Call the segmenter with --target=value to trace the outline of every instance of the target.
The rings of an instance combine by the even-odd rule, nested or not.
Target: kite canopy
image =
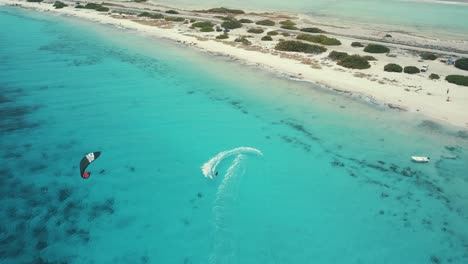
[[[101,153],[100,151],[96,152],[92,152],[86,155],[81,159],[80,164],[80,173],[81,177],[85,179],[89,178],[89,177],[91,173],[85,171],[87,167],[99,157]]]

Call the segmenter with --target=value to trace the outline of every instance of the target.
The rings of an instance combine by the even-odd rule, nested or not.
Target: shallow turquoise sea
[[[220,57],[210,56],[166,41],[83,21],[0,6],[0,26],[0,35],[0,263],[370,263],[468,263],[468,133],[415,115],[388,110],[312,86],[282,79],[249,66],[244,66]],[[78,164],[84,154],[98,150],[103,153],[88,169],[93,173],[89,180],[80,179]],[[415,164],[408,159],[412,155],[429,155],[433,160],[427,164]]]

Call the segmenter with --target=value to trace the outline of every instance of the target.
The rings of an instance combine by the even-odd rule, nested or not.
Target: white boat
[[[411,159],[416,162],[421,163],[426,163],[430,161],[430,158],[429,157],[417,156],[412,156]]]

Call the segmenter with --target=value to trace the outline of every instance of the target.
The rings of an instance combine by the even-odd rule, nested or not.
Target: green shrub
[[[44,0],[27,0],[27,2],[34,2],[39,3],[43,1]]]
[[[270,26],[274,26],[275,24],[275,22],[271,20],[267,20],[269,19],[265,20],[261,20],[256,22],[257,25]]]
[[[185,18],[181,17],[166,17],[164,18],[166,21],[177,22],[181,22],[185,21]]]
[[[392,63],[388,64],[384,66],[384,71],[391,72],[396,72],[400,73],[404,70],[403,69],[400,65]]]
[[[284,32],[280,34],[285,37],[289,37],[290,35],[291,34],[287,32]]]
[[[329,58],[335,61],[338,61],[343,59],[349,56],[348,53],[345,52],[333,51],[328,54],[328,56]]]
[[[234,40],[235,42],[239,42],[245,45],[251,45],[251,42],[244,36],[240,37],[239,37]]]
[[[437,59],[437,56],[435,54],[431,53],[423,53],[421,54],[420,55],[421,59],[426,60],[433,60]]]
[[[205,12],[214,13],[232,14],[244,14],[245,12],[241,10],[234,9],[230,9],[222,7],[218,8],[213,8],[205,11]]]
[[[431,80],[440,79],[440,76],[438,74],[432,73],[431,73],[429,77]]]
[[[368,61],[361,56],[357,55],[351,55],[344,58],[336,63],[339,65],[346,68],[357,69],[367,69],[371,67],[371,66]]]
[[[364,47],[364,45],[360,42],[352,42],[351,45],[353,47]]]
[[[272,41],[273,40],[271,36],[267,35],[268,36],[264,36],[260,39],[263,41]]]
[[[377,59],[375,57],[367,55],[368,56],[363,56],[363,58],[369,61],[377,61]]]
[[[194,19],[190,19],[190,23],[193,23],[197,21]]]
[[[234,20],[230,20],[232,21],[226,21],[221,24],[222,27],[226,29],[233,29],[240,28],[242,27],[242,23],[238,22],[240,21]]]
[[[204,32],[213,32],[214,31],[213,27],[203,27],[199,29],[201,30],[199,31]]]
[[[276,50],[285,51],[296,52],[311,53],[318,54],[326,51],[327,49],[324,47],[317,45],[308,44],[300,41],[290,40],[286,41],[286,40],[278,43],[275,48]]]
[[[260,28],[249,28],[247,32],[249,33],[260,34],[264,32],[264,30]]]
[[[53,5],[56,9],[60,9],[64,7],[69,6],[64,3],[59,1],[55,1]]]
[[[202,21],[204,22],[196,22],[192,24],[192,27],[198,28],[213,27],[216,25],[211,22],[207,21]]]
[[[277,31],[271,31],[267,32],[267,35],[271,36],[275,36],[279,34],[278,33]]]
[[[279,23],[280,25],[289,26],[295,26],[296,24],[296,23],[290,20],[283,20],[285,21],[280,21]]]
[[[165,17],[161,14],[153,14],[146,12],[142,12],[144,13],[141,13],[137,16],[140,17],[146,17],[154,19],[162,19]]]
[[[78,8],[91,9],[102,12],[106,12],[110,9],[99,4],[93,3],[88,3],[84,6],[81,6],[79,5],[75,7]]]
[[[456,67],[463,70],[468,70],[468,58],[463,58],[456,60],[455,65],[455,67]]]
[[[446,80],[450,83],[454,83],[455,84],[464,86],[468,86],[468,76],[456,75],[449,75],[444,79]]]
[[[420,73],[420,72],[419,68],[418,68],[414,66],[408,66],[404,67],[404,73],[411,74],[413,74]]]
[[[229,38],[228,34],[225,33],[217,36],[216,35],[216,39],[228,39]]]
[[[253,21],[248,19],[240,19],[239,22],[244,24],[245,23],[253,23]]]
[[[368,44],[364,49],[365,52],[372,53],[388,53],[390,51],[388,47],[382,45],[376,44]]]
[[[325,45],[341,45],[341,42],[338,40],[334,38],[330,38],[324,35],[317,35],[303,34],[299,34],[296,38],[300,40],[304,40],[308,41]]]
[[[174,10],[168,10],[164,13],[171,14],[178,14],[180,13]]]
[[[325,33],[325,31],[321,30],[322,29],[311,27],[313,28],[303,28],[299,30],[301,31],[311,33]]]
[[[345,52],[343,52],[331,51],[329,55],[327,56],[331,59],[335,61],[339,61],[347,57],[348,56],[350,56]]]
[[[297,30],[299,29],[295,26],[291,25],[282,25],[281,27],[282,29],[293,30]]]

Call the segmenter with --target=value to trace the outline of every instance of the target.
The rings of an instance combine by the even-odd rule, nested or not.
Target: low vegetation
[[[352,42],[351,45],[353,47],[364,47],[364,45],[360,42]]]
[[[436,60],[438,58],[435,54],[431,53],[424,53],[420,54],[421,59],[426,60]]]
[[[233,14],[245,14],[245,12],[241,10],[236,9],[232,9],[221,7],[219,8],[214,8],[202,11],[202,12],[213,13]]]
[[[275,48],[276,50],[294,52],[300,52],[305,53],[318,54],[326,51],[327,50],[325,47],[317,45],[309,44],[300,41],[290,40],[286,40],[278,43]]]
[[[284,20],[286,21],[282,21],[278,23],[280,24],[282,29],[294,30],[298,30],[297,26],[296,28],[296,23],[292,22],[294,21],[288,20]]]
[[[438,74],[432,73],[431,73],[429,77],[429,79],[434,80],[440,79],[440,76]]]
[[[277,31],[271,31],[267,32],[267,35],[271,36],[275,36],[279,34],[278,33]]]
[[[324,45],[341,45],[341,43],[338,39],[334,38],[330,38],[324,35],[317,35],[303,34],[299,34],[296,38],[300,40],[303,40],[321,44]]]
[[[185,21],[185,18],[181,17],[170,17],[166,16],[164,19],[167,21],[176,22],[181,22]]]
[[[244,24],[253,23],[253,21],[249,19],[240,19],[239,22]]]
[[[265,20],[261,20],[256,22],[257,25],[270,26],[274,26],[275,24],[275,22],[271,20],[267,19]]]
[[[105,12],[109,11],[109,8],[103,6],[99,4],[93,3],[88,3],[84,6],[79,5],[75,7],[77,8],[92,9],[101,12]]]
[[[462,58],[455,61],[455,67],[456,67],[463,70],[468,70],[468,58]]]
[[[209,27],[213,27],[216,25],[211,22],[207,21],[202,21],[204,22],[196,22],[192,24],[192,27],[199,28]]]
[[[260,28],[249,28],[247,32],[249,33],[260,34],[264,32],[264,30]]]
[[[371,66],[367,60],[363,57],[359,55],[350,55],[340,60],[337,64],[341,66],[346,68],[357,69],[367,69],[371,67]]]
[[[264,36],[260,39],[263,41],[272,41],[273,40],[271,36],[267,35],[268,36]]]
[[[180,13],[174,10],[168,10],[164,13],[171,14],[178,14]]]
[[[44,1],[42,0],[27,0],[27,2],[34,2],[39,3]]]
[[[366,55],[367,56],[363,56],[363,58],[369,61],[377,61],[377,59],[376,58],[372,56]]]
[[[281,27],[282,29],[293,30],[297,30],[300,28],[295,27],[297,26],[286,25],[282,25]]]
[[[333,51],[327,56],[331,59],[335,61],[339,61],[347,57],[348,55],[349,57],[349,54],[345,52],[341,52]]]
[[[230,36],[226,33],[216,36],[216,39],[228,39],[229,37]]]
[[[287,32],[284,32],[280,34],[285,37],[289,37],[291,35]]]
[[[283,20],[285,21],[280,21],[279,24],[282,25],[286,25],[295,26],[296,24],[296,23],[290,20]]]
[[[332,51],[328,56],[331,60],[337,61],[337,64],[343,67],[354,69],[367,69],[371,67],[369,63],[369,57],[374,58],[370,56],[350,55],[346,52],[342,52]]]
[[[213,27],[216,25],[211,22],[207,22],[203,21],[204,22],[196,22],[192,24],[192,27],[195,28],[199,28],[201,32],[210,32],[214,31]]]
[[[141,13],[137,16],[140,17],[146,17],[154,19],[162,19],[165,17],[161,14],[153,14],[146,12],[142,12],[144,13]]]
[[[303,32],[314,33],[324,33],[326,32],[318,28],[312,27],[310,28],[303,28],[299,30]]]
[[[202,27],[201,29],[200,27],[200,32],[213,32],[214,31],[213,27]]]
[[[372,53],[387,53],[391,50],[387,47],[382,45],[376,44],[368,44],[364,49],[365,52]]]
[[[408,66],[404,67],[404,73],[411,74],[413,74],[420,73],[420,72],[419,68],[418,68],[414,66]]]
[[[232,20],[228,21],[224,21],[221,25],[223,28],[228,29],[233,29],[240,28],[242,27],[242,23],[237,20]]]
[[[69,6],[64,3],[59,1],[55,1],[53,5],[56,9],[60,9],[64,7]]]
[[[148,1],[146,0],[133,0],[133,2],[139,3],[146,2]]]
[[[400,73],[404,70],[403,69],[400,65],[393,63],[391,63],[384,66],[384,71],[391,72],[396,72]]]
[[[451,83],[464,86],[468,86],[468,76],[458,75],[449,75],[444,79],[450,83]]]
[[[253,44],[244,36],[240,36],[242,37],[239,37],[234,40],[235,42],[239,42],[245,45],[249,45]]]

